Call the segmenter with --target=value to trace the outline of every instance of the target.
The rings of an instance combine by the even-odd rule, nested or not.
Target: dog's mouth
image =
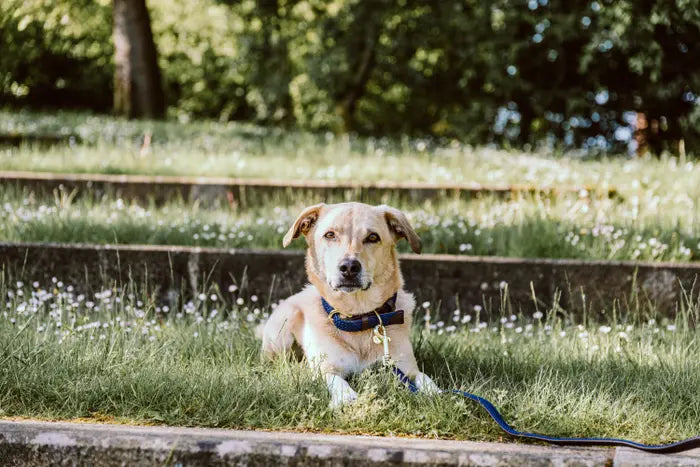
[[[335,291],[340,291],[346,293],[351,293],[359,290],[364,291],[368,290],[371,286],[373,282],[369,282],[364,286],[358,282],[342,282],[334,285],[332,283],[331,286]]]

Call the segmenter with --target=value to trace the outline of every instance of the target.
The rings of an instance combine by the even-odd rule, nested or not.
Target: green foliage
[[[700,139],[698,124],[700,81],[700,1],[696,0],[563,2],[559,0],[492,0],[481,2],[456,0],[407,2],[343,0],[152,0],[148,1],[171,115],[185,119],[196,117],[297,125],[314,130],[353,131],[369,134],[409,134],[459,138],[474,144],[495,143],[504,146],[556,145],[605,151],[623,149],[630,143],[636,111],[645,113],[651,125],[646,139],[653,151],[676,150],[678,141],[684,138],[687,152],[696,152]],[[0,59],[4,73],[0,80],[3,99],[17,105],[89,106],[97,111],[109,109],[112,64],[109,3],[105,0],[58,1],[36,0],[25,2],[13,0],[0,8],[0,37],[10,52]]]
[[[110,2],[106,0],[77,0],[73,1],[35,0],[7,0],[0,3],[0,72],[0,101],[15,106],[26,106],[36,108],[54,107],[83,108],[104,111],[110,110],[112,100],[111,91],[113,76],[111,29],[112,24]]]

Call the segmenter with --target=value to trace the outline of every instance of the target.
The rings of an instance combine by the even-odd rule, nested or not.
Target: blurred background
[[[185,122],[200,119],[247,122],[268,126],[371,136],[404,136],[455,140],[472,145],[493,145],[500,148],[574,150],[589,153],[697,155],[700,139],[700,11],[698,0],[599,0],[570,3],[559,0],[320,1],[242,0],[4,0],[0,6],[0,107],[43,111],[59,109],[151,118],[165,117]]]

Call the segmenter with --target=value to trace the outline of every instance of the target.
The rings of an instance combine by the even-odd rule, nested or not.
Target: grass
[[[8,278],[0,276],[0,417],[75,418],[175,425],[395,435],[501,441],[502,433],[478,406],[454,395],[431,397],[410,394],[381,368],[372,368],[350,382],[361,393],[358,403],[341,411],[330,411],[325,387],[301,361],[261,362],[253,329],[270,311],[242,290],[203,289],[196,297],[169,296],[169,302],[158,302],[158,292],[130,284],[88,292],[57,278],[45,285],[28,278]],[[501,256],[696,261],[700,256],[699,208],[700,164],[675,160],[590,159],[470,148],[451,141],[361,139],[217,123],[131,122],[81,114],[0,113],[0,133],[78,135],[81,142],[53,145],[32,144],[0,147],[0,165],[3,169],[359,180],[402,180],[603,187],[616,186],[623,200],[525,197],[511,200],[492,198],[404,205],[429,252]],[[609,321],[592,321],[595,310],[581,317],[552,310],[531,316],[490,313],[497,321],[482,322],[479,309],[456,310],[450,322],[418,320],[412,335],[419,363],[443,387],[459,387],[491,399],[515,428],[555,435],[624,437],[651,444],[695,436],[700,422],[700,329],[700,303],[685,300],[672,320],[655,316],[654,309],[634,299],[623,313],[607,306]],[[74,198],[73,194],[57,191],[52,200],[0,186],[0,241],[136,243],[238,247],[279,248],[282,236],[301,207],[316,200],[290,197],[240,209],[218,202],[173,200],[163,205],[129,203],[111,196]],[[153,145],[142,150],[143,134],[153,135]]]
[[[371,181],[380,180],[504,184],[526,184],[538,186],[588,186],[602,188],[616,187],[623,196],[686,196],[693,200],[700,199],[700,164],[672,159],[587,158],[579,154],[557,155],[545,150],[529,153],[470,147],[454,141],[362,138],[317,134],[258,127],[246,124],[206,122],[181,123],[173,122],[133,122],[111,118],[69,113],[47,114],[0,111],[0,133],[26,135],[59,134],[76,134],[82,142],[55,145],[27,144],[19,147],[7,146],[0,148],[0,166],[6,170],[214,176]],[[142,148],[144,134],[152,134],[152,144],[146,149]]]
[[[700,259],[700,233],[697,212],[676,197],[655,198],[630,205],[607,199],[598,199],[522,197],[514,200],[487,198],[467,202],[457,201],[404,206],[423,241],[425,252],[539,258],[693,261]],[[54,199],[42,199],[8,188],[0,188],[5,203],[0,209],[4,215],[0,221],[0,240],[10,241],[188,245],[234,248],[281,248],[281,238],[308,200],[293,200],[283,207],[270,203],[243,210],[232,209],[228,204],[171,202],[161,206],[132,204],[111,196],[99,199],[77,198],[60,191]],[[292,247],[303,248],[305,243],[298,239]],[[402,251],[408,251],[407,246],[401,243]]]
[[[6,279],[0,280],[3,308],[0,318],[0,417],[79,418],[174,425],[373,434],[501,441],[502,435],[484,412],[474,404],[451,394],[432,398],[408,393],[383,369],[374,367],[350,382],[360,393],[359,402],[339,412],[330,411],[325,386],[301,362],[280,360],[270,364],[262,362],[252,328],[267,314],[252,297],[245,297],[242,291],[206,291],[190,302],[178,296],[166,306],[131,284],[121,289],[105,285],[104,289],[88,296],[57,279],[48,284],[11,283]],[[477,310],[456,311],[452,323],[422,323],[414,329],[413,340],[420,365],[443,387],[459,387],[491,399],[515,427],[554,435],[623,437],[650,443],[666,442],[696,435],[700,420],[700,378],[698,304],[685,303],[673,321],[642,321],[638,311],[625,316],[615,315],[610,322],[596,323],[550,313],[504,317],[493,323],[480,322]]]

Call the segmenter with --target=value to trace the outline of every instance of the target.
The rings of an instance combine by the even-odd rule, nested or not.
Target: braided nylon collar
[[[324,310],[329,316],[329,318],[339,330],[347,332],[357,332],[372,329],[381,324],[385,326],[404,323],[404,310],[395,310],[397,295],[396,293],[380,307],[368,313],[349,317],[341,318],[341,313],[336,311],[323,297],[321,299]]]

